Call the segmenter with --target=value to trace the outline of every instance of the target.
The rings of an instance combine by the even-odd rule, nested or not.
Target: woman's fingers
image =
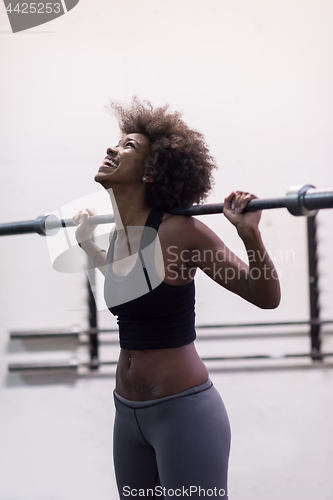
[[[226,198],[225,199],[225,208],[233,211],[236,213],[241,213],[244,209],[250,200],[257,198],[256,196],[247,192],[240,191],[236,191],[236,192],[229,193],[231,194]]]
[[[95,211],[90,208],[86,208],[85,212],[86,211],[90,216],[95,216],[97,215]]]
[[[76,226],[79,226],[82,222],[82,224],[87,225],[89,224],[89,217],[97,215],[92,209],[88,208],[82,210],[81,211],[74,215],[73,219]]]
[[[224,203],[224,208],[227,209],[231,209],[233,200],[235,196],[235,192],[231,192],[228,197],[225,198]]]
[[[78,226],[76,230],[76,238],[79,243],[81,243],[85,241],[90,240],[92,235],[94,231],[97,226],[89,224],[89,220],[91,216],[97,215],[92,209],[86,208],[74,215],[73,219],[76,226]]]
[[[234,226],[238,229],[248,227],[257,227],[259,223],[261,216],[261,211],[249,212],[243,212],[250,200],[258,198],[253,194],[242,191],[235,191],[225,198],[223,213]]]
[[[82,210],[73,216],[73,220],[76,226],[78,226],[80,223],[82,219]]]

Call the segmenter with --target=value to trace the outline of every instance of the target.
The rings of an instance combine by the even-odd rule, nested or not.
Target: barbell
[[[314,216],[319,209],[333,208],[333,188],[322,189],[318,189],[311,185],[300,185],[289,188],[285,197],[280,198],[258,199],[250,200],[244,211],[254,211],[281,208],[287,208],[290,213],[295,216]],[[39,216],[34,220],[5,223],[0,224],[0,236],[36,233],[45,236],[50,236],[57,233],[60,228],[75,227],[74,219],[58,219],[54,214],[47,214]],[[174,215],[197,216],[201,215],[223,213],[224,202],[210,204],[194,205],[190,207],[182,207],[170,210],[170,213]],[[99,215],[90,217],[88,222],[92,225],[105,224],[114,222],[114,214],[108,214],[106,215]]]

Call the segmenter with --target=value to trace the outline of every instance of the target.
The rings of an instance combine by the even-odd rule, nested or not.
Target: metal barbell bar
[[[333,188],[323,189],[318,189],[311,185],[304,185],[290,187],[285,197],[281,198],[261,199],[253,199],[248,203],[245,211],[254,211],[281,208],[287,208],[290,213],[295,216],[314,216],[319,209],[333,208]],[[43,235],[52,235],[56,233],[59,228],[70,227],[75,227],[74,219],[63,219],[59,220],[55,215],[50,214],[46,214],[42,216],[38,216],[35,220],[6,223],[0,224],[0,236],[36,233]],[[190,216],[222,213],[223,209],[224,203],[196,205],[189,207],[173,209],[169,212],[174,215],[183,215]],[[114,214],[91,216],[89,220],[91,225],[114,223]]]
[[[33,233],[37,233],[43,236],[50,236],[55,234],[61,228],[70,227],[74,227],[76,226],[73,219],[58,219],[54,214],[44,214],[46,215],[39,216],[34,220],[13,222],[0,224],[0,236],[26,234]],[[91,225],[114,223],[114,214],[109,214],[107,215],[100,215],[89,218],[89,221]]]

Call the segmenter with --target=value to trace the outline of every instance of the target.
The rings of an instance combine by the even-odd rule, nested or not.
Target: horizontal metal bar
[[[213,324],[195,325],[195,330],[202,329],[229,328],[241,328],[256,327],[279,326],[306,325],[317,324],[318,325],[333,324],[333,319],[329,320],[315,320],[303,320],[289,321],[267,322],[239,323],[233,323]],[[105,333],[118,331],[118,329],[98,329],[98,333]]]
[[[309,337],[309,332],[289,332],[280,332],[242,333],[228,333],[208,335],[198,335],[196,341],[224,340],[238,340],[261,339],[285,338],[304,337]],[[333,335],[333,331],[325,332],[325,336],[329,335]]]
[[[77,227],[73,219],[64,219],[58,220],[54,219],[46,220],[46,229],[49,230],[61,228],[66,227]],[[107,224],[114,223],[114,214],[107,214],[105,215],[101,215],[93,216],[89,218],[89,224],[92,225]]]
[[[274,360],[286,358],[302,358],[311,357],[314,355],[308,352],[306,353],[275,353],[267,354],[247,355],[233,356],[211,357],[202,357],[201,359],[204,361],[227,361],[250,360],[254,360],[269,359]],[[100,366],[107,365],[112,365],[117,364],[117,361],[104,361],[99,363]],[[333,352],[327,352],[325,353],[320,353],[321,357],[333,357]]]
[[[308,337],[309,333],[305,331],[301,332],[287,331],[282,332],[238,333],[228,333],[208,335],[202,335],[198,334],[196,340],[198,341],[221,340],[259,339],[266,338],[270,339],[273,338],[307,337]],[[35,336],[11,336],[11,340],[47,340],[51,338],[73,338],[78,339],[80,335],[58,336],[54,335],[52,336],[40,334]],[[99,340],[100,344],[119,344],[118,336],[112,340]],[[333,330],[325,333],[325,336],[329,335],[333,335]],[[81,340],[80,343],[83,344],[90,341],[85,341]],[[115,330],[114,333],[118,333],[118,330]]]
[[[118,333],[118,328],[108,329],[81,330],[76,328],[71,329],[43,330],[15,330],[10,332],[10,339],[13,340],[38,339],[57,338],[77,338],[83,334],[88,335],[98,333]],[[324,325],[333,324],[333,320],[309,320],[305,321],[295,321],[273,322],[251,323],[230,323],[222,324],[200,325],[196,325],[196,330],[209,329],[240,328],[276,326],[309,325],[315,324],[316,325]],[[201,338],[219,338],[215,335],[210,337],[206,336]],[[253,334],[244,334],[249,338]],[[297,333],[294,335],[302,335],[305,333]],[[293,332],[285,334],[292,336]],[[265,335],[274,335],[269,333]],[[259,333],[258,336],[263,335]],[[238,334],[231,334],[235,336]]]
[[[214,357],[202,357],[201,359],[204,361],[226,361],[249,360],[258,360],[271,359],[273,360],[291,358],[306,358],[310,356],[311,360],[314,355],[313,353],[292,353],[288,354],[282,353],[275,353],[270,354],[264,354],[252,355],[236,356]],[[329,352],[325,353],[320,353],[320,356],[316,353],[320,358],[329,357],[333,357],[333,352]]]
[[[323,189],[317,189],[309,185],[303,186],[296,186],[289,188],[287,195],[283,198],[261,199],[254,199],[249,201],[244,211],[247,212],[270,209],[283,208],[287,208],[294,215],[315,215],[311,213],[315,210],[333,208],[333,188]],[[191,207],[174,209],[170,212],[175,215],[203,215],[223,212],[224,203],[215,204],[195,205]]]
[[[170,212],[174,215],[178,215],[195,216],[222,213],[224,208],[224,203],[211,204],[196,205],[189,207],[183,207],[171,210]],[[276,198],[272,199],[255,199],[250,201],[244,211],[248,212],[261,210],[268,209],[285,208],[286,207],[284,198]]]
[[[17,235],[22,234],[37,233],[44,236],[50,236],[56,233],[56,230],[67,227],[77,227],[73,219],[58,219],[55,215],[46,214],[42,216],[38,216],[35,220],[25,221],[20,221],[0,224],[0,236]],[[99,215],[90,217],[89,220],[90,225],[109,224],[114,222],[114,214],[107,214],[105,215]]]
[[[40,372],[44,371],[48,372],[55,371],[66,371],[77,372],[79,368],[88,368],[106,366],[112,366],[117,365],[118,361],[117,360],[101,361],[92,364],[88,362],[79,362],[77,359],[73,358],[67,361],[59,362],[29,363],[10,363],[7,370],[11,373],[18,372]],[[206,357],[202,357],[202,361],[237,361],[260,360],[273,360],[295,358],[313,358],[313,353],[272,353],[270,354],[246,355],[240,356]],[[319,353],[321,358],[333,357],[333,352],[327,352],[325,353]]]
[[[260,199],[253,199],[247,205],[245,211],[252,211],[281,208],[288,208],[289,212],[295,215],[314,215],[314,210],[333,208],[333,188],[317,189],[310,185],[291,187],[284,198]],[[57,230],[64,227],[75,227],[74,219],[64,219],[60,220],[53,215],[47,214],[38,217],[34,220],[5,223],[0,224],[0,236],[33,233],[37,233],[43,235],[52,235]],[[214,204],[195,205],[190,207],[182,207],[171,210],[170,213],[177,215],[202,215],[219,213],[223,212],[224,203],[216,203]],[[91,225],[110,223],[114,222],[114,214],[107,214],[90,217],[89,221]]]
[[[272,322],[244,323],[229,323],[219,324],[197,325],[194,327],[197,329],[203,329],[224,328],[229,328],[254,327],[277,326],[281,326],[304,325],[309,325],[313,324],[320,325],[329,324],[333,324],[333,319],[331,320],[311,320],[289,321]]]
[[[13,340],[38,339],[59,338],[78,338],[81,334],[89,335],[104,332],[104,330],[95,329],[91,330],[69,329],[58,329],[56,330],[15,330],[10,332],[10,339]],[[118,328],[114,329],[108,329],[107,332],[109,333],[114,332],[118,332]]]
[[[36,221],[34,220],[29,220],[27,221],[23,221],[6,223],[2,223],[0,226],[0,235],[12,235],[21,234],[36,233]]]
[[[321,209],[328,209],[333,207],[333,189],[323,189],[309,188],[303,197],[303,203],[306,209],[310,210]]]
[[[46,371],[65,371],[63,370],[77,371],[78,367],[82,365],[80,364],[76,358],[73,358],[67,361],[51,362],[22,363],[10,363],[8,366],[8,370],[10,373],[15,372]]]
[[[32,339],[53,338],[72,337],[77,338],[82,332],[78,329],[65,329],[63,330],[59,329],[54,330],[15,330],[10,332],[10,339],[13,340],[21,339],[20,340],[28,339]]]

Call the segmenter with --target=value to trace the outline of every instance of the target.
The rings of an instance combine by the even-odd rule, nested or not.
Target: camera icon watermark
[[[59,0],[34,2],[30,1],[4,0],[5,7],[13,33],[23,31],[51,21],[65,14],[76,6],[79,2],[79,0]]]

